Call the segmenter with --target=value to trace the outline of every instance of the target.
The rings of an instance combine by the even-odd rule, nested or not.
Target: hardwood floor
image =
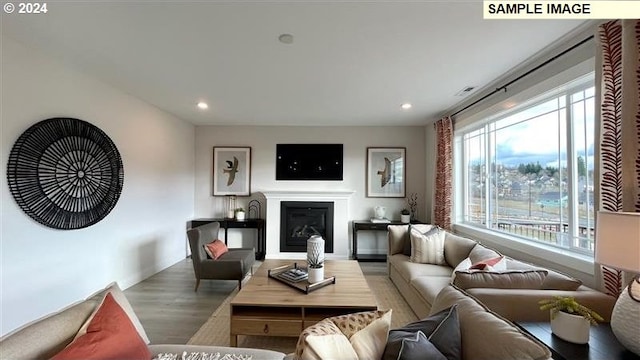
[[[152,343],[159,344],[185,344],[206,321],[213,312],[227,297],[237,285],[237,281],[224,281],[202,280],[198,292],[194,291],[195,281],[191,259],[185,259],[155,275],[125,290],[124,292],[141,322]],[[386,263],[363,262],[359,263],[364,274],[375,275],[382,275],[387,274],[387,267]]]

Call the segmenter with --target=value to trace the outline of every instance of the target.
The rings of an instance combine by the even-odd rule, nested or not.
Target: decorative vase
[[[311,284],[324,280],[324,267],[314,268],[309,267],[308,270],[308,282]]]
[[[405,215],[401,214],[401,222],[404,223],[410,223],[411,219],[411,215]]]
[[[236,220],[243,221],[241,220],[245,220],[245,212],[243,211],[237,211],[236,214]]]
[[[308,275],[308,279],[309,283],[314,283],[320,281],[324,279],[324,269],[323,265],[324,261],[324,252],[325,240],[321,236],[317,235],[312,235],[307,241],[307,255]]]
[[[591,325],[589,321],[580,315],[575,315],[560,311],[558,311],[555,316],[551,318],[551,329],[553,334],[566,341],[578,344],[585,344],[589,342],[590,325]]]
[[[640,332],[638,326],[640,323],[640,277],[635,277],[627,287],[622,292],[617,300],[612,313],[610,325],[613,333],[621,344],[630,351],[640,356]]]
[[[375,217],[378,219],[384,219],[386,214],[386,208],[383,206],[376,206],[374,209]]]

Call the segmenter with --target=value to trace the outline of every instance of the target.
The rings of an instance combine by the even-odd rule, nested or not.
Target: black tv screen
[[[276,155],[276,180],[343,180],[343,144],[277,144]]]

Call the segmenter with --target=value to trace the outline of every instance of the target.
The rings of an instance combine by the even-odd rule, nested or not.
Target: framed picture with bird
[[[366,188],[366,197],[378,197],[401,198],[405,197],[406,159],[406,148],[402,147],[367,147]]]
[[[240,196],[248,196],[252,193],[250,192],[251,168],[251,147],[213,147],[213,196],[220,196],[233,195]]]

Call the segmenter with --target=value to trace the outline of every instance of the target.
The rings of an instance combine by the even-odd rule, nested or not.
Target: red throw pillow
[[[153,356],[124,311],[114,299],[111,293],[107,293],[101,305],[88,325],[86,334],[77,338],[59,353],[54,356],[51,360],[82,359],[126,359],[133,360],[142,359],[149,360]]]
[[[217,239],[212,242],[204,245],[205,249],[205,250],[209,256],[210,257],[215,260],[225,253],[227,253],[228,249],[226,245],[221,240]]]
[[[502,271],[506,270],[506,261],[503,256],[498,257],[482,261],[472,265],[469,269],[485,270],[489,270]]]

